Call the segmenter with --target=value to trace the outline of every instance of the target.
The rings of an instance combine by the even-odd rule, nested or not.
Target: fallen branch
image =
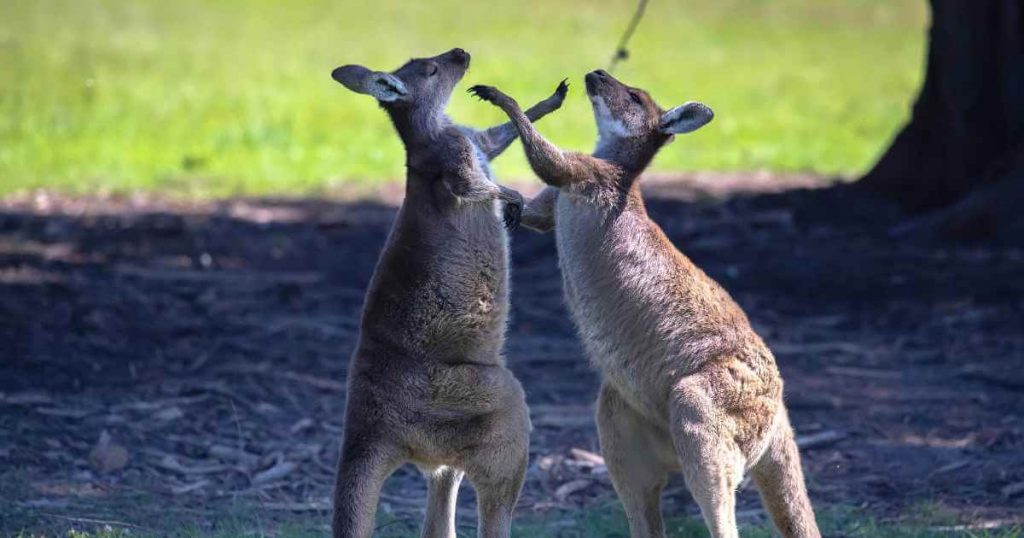
[[[261,503],[260,507],[267,510],[276,511],[301,512],[325,512],[331,510],[331,506],[329,503],[319,502],[268,502],[266,503]]]
[[[330,379],[294,372],[284,372],[276,375],[295,381],[301,382],[322,390],[337,392],[344,392],[346,389],[346,384],[341,382]]]
[[[891,380],[902,379],[903,375],[898,371],[837,366],[830,366],[825,369],[826,373],[837,375],[870,379],[887,380]]]
[[[837,443],[847,437],[846,433],[834,430],[826,430],[818,433],[803,436],[797,436],[796,443],[800,449],[808,450],[826,447]]]
[[[252,481],[252,485],[257,485],[272,482],[283,478],[292,473],[298,466],[296,463],[288,461],[280,461],[271,467],[253,476]]]
[[[39,512],[40,515],[61,519],[74,522],[87,523],[101,525],[117,526],[134,528],[142,530],[149,530],[148,528],[136,524],[114,520],[106,520],[82,517]]]

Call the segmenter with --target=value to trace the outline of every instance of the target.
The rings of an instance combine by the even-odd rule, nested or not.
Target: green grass
[[[540,129],[560,146],[590,150],[595,137],[588,103],[582,92],[582,74],[605,65],[634,7],[634,1],[540,0],[493,2],[379,0],[371,2],[236,0],[3,0],[0,15],[0,194],[42,186],[70,192],[157,190],[179,195],[312,194],[403,177],[402,150],[385,116],[369,98],[349,93],[328,78],[331,68],[350,61],[390,70],[412,55],[431,55],[459,45],[474,53],[473,66],[451,103],[455,119],[480,127],[502,120],[498,111],[461,93],[472,83],[495,84],[525,103],[545,97],[563,76],[574,84],[564,109],[543,122]],[[868,167],[906,116],[920,78],[927,10],[924,0],[653,0],[630,47],[633,57],[617,70],[622,80],[649,89],[664,107],[695,98],[713,106],[717,120],[699,133],[683,137],[661,154],[654,166],[659,171],[774,169],[856,174]],[[500,178],[532,178],[518,146],[495,164]]]
[[[853,509],[845,508],[833,508],[819,511],[819,523],[823,536],[849,538],[1024,538],[1024,529],[1011,526],[993,530],[957,530],[940,509],[926,514],[914,513],[903,523],[882,523]],[[589,510],[555,516],[535,517],[528,523],[529,516],[519,516],[520,521],[513,530],[513,538],[629,538],[628,527],[620,508],[615,504]],[[295,522],[271,529],[257,523],[232,520],[209,531],[185,529],[176,534],[166,530],[152,535],[172,535],[184,538],[261,538],[267,536],[276,536],[282,538],[303,538],[326,535],[327,517]],[[668,538],[705,538],[709,536],[702,520],[676,516],[665,521]],[[63,535],[72,538],[127,538],[151,535],[145,531],[98,527],[98,529],[71,531]],[[419,536],[418,528],[386,520],[377,529],[375,536],[379,538],[413,538]],[[772,538],[774,531],[767,525],[741,526],[740,533],[745,538]],[[460,536],[475,536],[475,529],[459,528]],[[14,536],[26,538],[44,535],[25,532]]]

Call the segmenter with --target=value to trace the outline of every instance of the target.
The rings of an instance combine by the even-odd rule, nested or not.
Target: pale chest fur
[[[571,195],[559,196],[556,210],[556,238],[566,298],[588,356],[631,405],[651,417],[665,416],[670,390],[682,379],[711,361],[733,360],[757,379],[767,382],[778,377],[770,352],[753,332],[745,315],[724,290],[678,252],[643,212],[625,210],[614,215]]]
[[[643,222],[626,222],[621,219],[639,219],[632,215],[622,215],[610,222],[596,207],[560,195],[556,210],[556,237],[567,302],[590,360],[633,406],[655,417],[667,413],[667,397],[673,379],[686,374],[689,367],[685,352],[673,337],[673,326],[679,323],[665,303],[670,300],[659,286],[671,277],[666,263],[652,247],[645,245],[643,235],[631,232]]]

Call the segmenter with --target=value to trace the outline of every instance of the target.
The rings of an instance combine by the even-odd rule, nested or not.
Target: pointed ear
[[[332,78],[354,92],[370,95],[383,102],[389,102],[404,99],[409,95],[404,83],[396,77],[388,73],[371,71],[365,67],[357,65],[347,65],[335,69],[332,73]]]
[[[710,122],[714,116],[713,112],[710,108],[703,104],[698,102],[688,102],[664,113],[661,117],[659,127],[662,132],[666,134],[682,134],[691,132],[696,130]]]

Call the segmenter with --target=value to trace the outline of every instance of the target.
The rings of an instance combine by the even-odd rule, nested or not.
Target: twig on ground
[[[807,450],[827,447],[837,443],[847,437],[846,433],[834,430],[826,430],[824,431],[804,436],[797,436],[796,441],[799,448]]]
[[[82,517],[40,512],[39,514],[45,516],[69,521],[102,525],[116,526],[133,528],[143,530],[151,530],[146,527],[131,523],[114,520],[106,520]]]

